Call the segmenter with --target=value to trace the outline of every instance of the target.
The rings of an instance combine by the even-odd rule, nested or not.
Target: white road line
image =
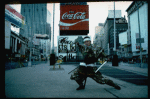
[[[120,79],[149,79],[147,78],[117,78]]]

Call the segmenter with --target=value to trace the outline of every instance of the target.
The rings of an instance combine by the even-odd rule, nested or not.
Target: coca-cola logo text
[[[62,17],[63,20],[68,19],[85,19],[86,15],[85,16],[85,12],[78,12],[74,14],[68,14],[68,12],[67,12],[63,14]]]

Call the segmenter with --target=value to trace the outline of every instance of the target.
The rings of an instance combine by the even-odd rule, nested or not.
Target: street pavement
[[[55,66],[56,70],[52,70],[53,66],[49,66],[49,65],[48,61],[47,63],[37,64],[39,65],[34,65],[31,67],[24,67],[15,69],[7,70],[5,72],[5,96],[8,98],[148,98],[148,86],[146,85],[138,85],[134,84],[121,80],[109,76],[103,75],[103,76],[107,77],[112,80],[116,83],[121,86],[121,90],[118,90],[110,86],[104,84],[104,85],[99,84],[90,78],[87,78],[86,86],[84,90],[78,90],[77,92],[76,88],[78,87],[78,85],[74,80],[70,80],[70,74],[67,73],[77,67],[77,65],[70,64],[68,65],[61,65],[62,69],[58,69],[58,66]],[[147,68],[139,68],[127,66],[120,65],[117,67],[111,66],[111,63],[107,63],[106,65],[111,67],[112,68],[116,68],[140,74],[146,75],[145,71],[147,71]],[[134,69],[136,68],[137,70]]]

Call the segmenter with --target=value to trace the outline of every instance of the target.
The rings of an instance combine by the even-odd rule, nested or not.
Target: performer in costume
[[[97,69],[97,68],[94,63],[98,60],[98,58],[102,57],[106,57],[105,53],[104,55],[104,50],[102,48],[98,48],[95,52],[94,54],[94,50],[93,52],[94,48],[91,44],[91,41],[89,36],[85,36],[87,37],[84,37],[84,45],[80,45],[78,42],[77,44],[84,58],[84,62],[82,63],[80,63],[79,67],[74,70],[73,69],[73,73],[70,78],[71,80],[75,80],[79,85],[79,86],[76,90],[84,89],[85,88],[86,78],[89,77],[96,81],[97,83],[102,84],[106,84],[112,86],[117,89],[120,90],[121,88],[111,80],[107,78],[102,76],[101,72],[99,72],[99,71],[95,73],[95,72]],[[83,81],[85,81],[84,85],[83,86]]]

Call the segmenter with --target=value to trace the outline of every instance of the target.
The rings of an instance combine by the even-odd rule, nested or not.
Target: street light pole
[[[52,51],[53,55],[54,53],[54,23],[55,11],[55,3],[53,3],[53,40]]]
[[[32,66],[32,49],[33,45],[32,47],[33,35],[33,31],[34,33],[33,28],[34,24],[33,23],[34,19],[34,3],[32,7],[33,7],[32,9],[33,9],[32,21],[32,25],[30,37],[30,55],[28,65],[29,66],[33,67]]]
[[[139,12],[139,7],[137,3],[137,5],[138,9],[137,7],[138,13],[138,23],[139,33],[140,45],[140,56],[141,62],[140,66],[142,69],[142,49],[141,42],[141,38],[140,25]]]
[[[115,24],[116,26],[115,21],[115,0],[114,2],[114,51],[116,54],[116,27]]]
[[[55,11],[55,3],[53,3],[53,34],[52,47],[52,51],[50,57],[50,65],[54,65],[55,63],[55,59],[54,46],[54,23]]]
[[[115,24],[116,26],[115,21],[115,0],[114,3],[114,50],[113,48],[114,52],[112,63],[112,66],[118,66],[118,57],[116,51],[116,28]]]

